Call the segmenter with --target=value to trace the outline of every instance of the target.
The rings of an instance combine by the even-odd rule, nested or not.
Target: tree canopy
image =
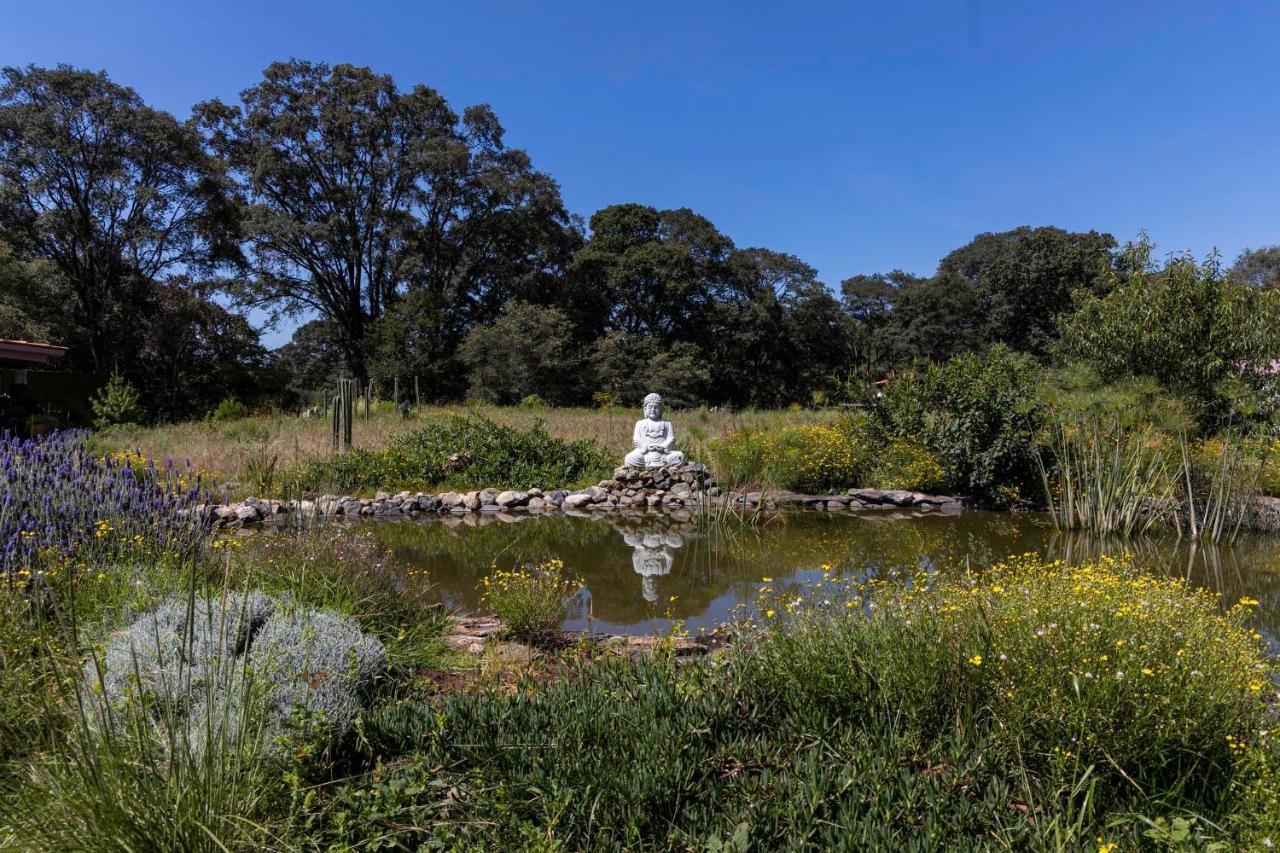
[[[506,299],[538,287],[565,263],[574,245],[573,227],[553,180],[534,170],[525,152],[504,147],[502,127],[488,106],[470,107],[459,117],[438,93],[422,84],[401,92],[391,78],[362,67],[290,60],[269,65],[262,81],[242,92],[239,106],[210,100],[195,107],[211,152],[225,161],[232,175],[242,265],[251,273],[232,290],[242,303],[291,313],[314,312],[330,322],[349,369],[362,381],[368,378],[366,339],[376,323],[405,291],[418,290],[466,315],[491,316]]]
[[[71,359],[99,372],[133,347],[134,313],[143,302],[148,282],[175,267],[196,267],[219,258],[218,222],[222,209],[218,199],[217,161],[206,156],[195,128],[146,105],[133,90],[114,83],[105,75],[62,66],[51,68],[4,68],[0,96],[0,229],[9,243],[25,257],[47,261],[57,272],[69,298],[68,318],[82,333]]]
[[[557,183],[507,140],[499,118],[484,104],[456,111],[428,85],[403,86],[367,67],[292,60],[274,63],[232,103],[205,101],[183,122],[100,73],[70,67],[5,69],[0,87],[0,336],[48,339],[72,348],[64,367],[118,373],[139,395],[151,418],[178,418],[206,412],[224,396],[291,407],[319,397],[341,373],[438,402],[470,397],[514,404],[532,394],[557,405],[609,400],[632,404],[657,387],[673,405],[777,406],[818,402],[849,390],[851,376],[873,379],[1001,346],[1019,355],[1008,364],[1083,361],[1103,377],[1148,376],[1162,388],[1221,413],[1270,406],[1280,247],[1245,250],[1228,271],[1180,255],[1158,267],[1145,240],[1119,251],[1111,234],[1043,226],[982,233],[943,257],[931,276],[895,271],[851,275],[834,292],[803,259],[772,246],[739,247],[709,219],[687,207],[664,209],[634,202],[606,205],[584,222],[566,210]],[[248,317],[297,322],[291,343],[267,354]]]

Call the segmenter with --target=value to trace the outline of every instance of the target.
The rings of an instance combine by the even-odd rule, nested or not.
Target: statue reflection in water
[[[671,571],[674,559],[674,550],[684,545],[684,539],[678,532],[623,532],[624,541],[633,549],[633,570],[641,576],[642,597],[651,604],[659,600],[655,582],[658,577],[668,575]]]

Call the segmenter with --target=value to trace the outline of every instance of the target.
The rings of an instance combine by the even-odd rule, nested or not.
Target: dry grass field
[[[263,415],[228,421],[196,421],[150,427],[117,428],[94,435],[94,446],[103,452],[136,452],[160,462],[171,459],[180,466],[187,462],[219,483],[238,478],[246,468],[274,461],[283,470],[332,454],[332,429],[326,416],[307,418],[290,415]],[[475,412],[504,425],[523,426],[540,417],[554,436],[568,440],[591,438],[617,454],[619,461],[630,447],[632,426],[641,413],[627,409],[554,408],[538,410],[510,407],[460,405],[421,407],[406,419],[392,410],[390,404],[376,402],[366,418],[363,405],[358,408],[353,428],[353,446],[377,450],[397,437],[432,423],[443,423],[451,417]],[[676,429],[679,446],[696,459],[705,442],[743,427],[765,428],[826,420],[830,414],[812,410],[728,411],[697,409],[667,412]]]

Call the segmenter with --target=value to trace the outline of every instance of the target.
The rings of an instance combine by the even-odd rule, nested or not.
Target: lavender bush
[[[133,456],[96,458],[89,450],[85,431],[62,431],[31,440],[0,436],[0,577],[33,574],[51,562],[131,554],[140,556],[184,553],[199,541],[203,528],[192,509],[204,497],[198,478],[171,463],[162,468]]]

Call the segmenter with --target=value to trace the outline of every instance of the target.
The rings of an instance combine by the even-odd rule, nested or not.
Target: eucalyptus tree
[[[1228,272],[1228,276],[1232,281],[1264,288],[1280,288],[1280,245],[1252,249],[1245,249],[1238,257]]]
[[[360,380],[369,377],[369,338],[380,320],[405,292],[421,291],[420,299],[465,318],[453,346],[468,326],[494,314],[507,297],[535,289],[556,273],[575,245],[573,225],[553,180],[533,168],[527,153],[504,146],[502,127],[488,106],[470,107],[459,117],[439,93],[421,84],[402,92],[390,77],[363,67],[291,60],[270,65],[260,82],[243,91],[238,106],[211,100],[195,108],[211,149],[225,160],[234,181],[242,264],[250,274],[232,290],[242,303],[275,312],[314,313],[329,322],[348,367]]]
[[[19,256],[47,261],[59,273],[68,294],[68,324],[84,330],[84,346],[73,347],[72,359],[100,371],[131,351],[135,316],[151,281],[169,269],[198,267],[218,255],[217,227],[220,211],[217,166],[204,152],[198,131],[167,113],[148,107],[132,89],[113,83],[106,75],[61,65],[55,68],[4,68],[0,88],[0,228]]]

